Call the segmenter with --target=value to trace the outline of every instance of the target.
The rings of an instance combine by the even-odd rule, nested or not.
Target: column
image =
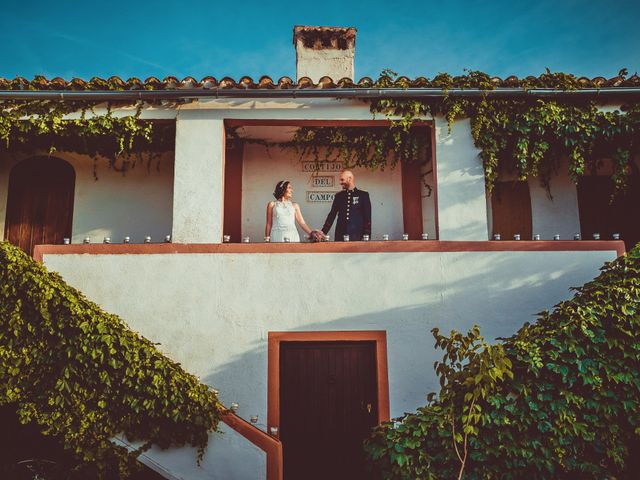
[[[481,159],[478,154],[479,150],[475,147],[471,133],[469,119],[458,120],[453,124],[450,134],[445,118],[435,117],[436,138],[435,159],[437,175],[437,199],[439,234],[439,240],[480,241],[488,240],[488,230],[484,172]]]
[[[222,239],[223,216],[225,131],[223,120],[215,117],[215,112],[203,110],[183,110],[178,113],[176,121],[176,134],[173,199],[173,217],[172,238],[175,243],[220,243]]]

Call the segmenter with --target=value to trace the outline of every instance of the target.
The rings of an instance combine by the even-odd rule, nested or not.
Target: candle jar
[[[348,234],[344,234],[346,235],[343,235],[343,241],[345,242],[349,242],[350,240],[350,236]]]
[[[593,233],[593,240],[600,240],[600,234],[598,233]]]
[[[538,241],[541,239],[541,238],[540,234],[534,234],[533,236],[533,240]]]
[[[244,238],[243,236],[242,242],[245,243],[250,243],[250,238],[249,236],[245,236]]]
[[[579,233],[575,233],[577,234],[574,234],[574,240],[581,240],[581,235]]]
[[[70,238],[65,237],[64,239],[63,237],[63,244],[68,245],[70,244]]]
[[[620,234],[618,233],[613,233],[612,235],[612,239],[615,240],[620,240]]]
[[[91,241],[90,237],[85,237],[83,241],[84,244],[90,244],[91,242]]]
[[[501,240],[501,234],[499,233],[495,233],[493,236],[493,240],[497,241]]]
[[[231,240],[231,236],[229,235],[223,235],[223,243],[229,243]]]
[[[421,239],[424,240],[428,240],[429,238],[429,234],[427,233],[422,233],[421,235]]]
[[[403,233],[402,236],[402,240],[405,241],[409,240],[409,235],[405,233]]]
[[[129,236],[125,236],[123,239],[123,243],[127,244],[130,243],[130,238]]]
[[[370,240],[370,236],[366,234],[364,234],[362,238],[363,241],[368,241]]]
[[[387,234],[383,234],[382,236],[382,240],[384,241],[388,241],[389,239],[389,235]]]
[[[557,241],[560,240],[560,235],[558,234],[554,234],[553,239],[553,240]]]
[[[521,238],[520,234],[514,234],[514,240],[516,241],[520,241],[521,239]]]
[[[170,243],[171,241],[171,235],[166,235],[164,240],[166,243]]]
[[[290,241],[291,241],[289,237],[283,237],[283,242],[286,243],[290,243]]]
[[[266,243],[270,243],[270,236],[265,236],[264,238],[264,242]]]
[[[109,237],[104,237],[103,243],[108,244],[112,243],[111,242],[111,238]]]
[[[145,236],[144,241],[144,243],[151,243],[151,239],[152,240],[151,236]]]

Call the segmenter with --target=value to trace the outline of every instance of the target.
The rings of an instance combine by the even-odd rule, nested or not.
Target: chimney
[[[352,27],[345,28],[339,27],[295,26],[293,39],[296,50],[296,74],[297,80],[303,77],[309,77],[316,83],[322,76],[330,76],[334,82],[346,77],[354,80],[354,62],[356,29]]]

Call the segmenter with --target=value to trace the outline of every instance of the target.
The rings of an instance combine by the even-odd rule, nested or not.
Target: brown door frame
[[[424,232],[422,205],[422,179],[421,164],[406,165],[402,163],[400,167],[401,175],[403,226],[405,231],[413,239],[420,239],[420,235]],[[374,127],[387,126],[392,123],[388,120],[313,120],[291,119],[232,119],[226,118],[224,122],[225,129],[246,126],[279,126],[302,127],[306,126],[321,127]],[[241,195],[233,198],[233,193],[226,194],[227,188],[232,188],[225,178],[224,211],[223,229],[233,232],[232,237],[232,241],[240,241],[240,233],[235,233],[241,229]],[[439,236],[438,203],[438,189],[436,159],[436,145],[435,120],[415,121],[413,126],[420,127],[428,127],[431,141],[431,164],[433,172],[433,185],[434,219],[436,235],[436,240]],[[225,165],[224,169],[225,175],[240,175],[240,190],[242,190],[242,153],[228,151],[225,145],[225,155],[240,155],[241,159],[234,158],[233,162],[237,165],[231,167],[228,172]],[[233,205],[227,209],[226,205],[229,200]],[[238,236],[237,240],[233,236]]]
[[[401,179],[404,233],[408,234],[410,239],[419,240],[424,231],[422,205],[422,165],[418,162],[408,164],[401,162]]]
[[[224,192],[223,197],[223,235],[230,235],[232,243],[240,243],[241,239],[242,226],[243,168],[243,145],[240,141],[231,147],[225,140],[224,157],[224,166],[223,171],[224,175],[223,188]]]
[[[492,228],[491,236],[497,233],[501,234],[503,240],[512,240],[514,234],[520,234],[523,240],[532,240],[533,230],[533,210],[530,187],[528,181],[515,180],[513,181],[506,181],[496,182],[490,197],[491,206]],[[526,198],[521,198],[521,196],[526,196]]]
[[[67,175],[71,182],[69,191],[70,199],[64,213],[66,213],[64,231],[60,228],[55,230],[59,235],[58,241],[62,244],[62,236],[71,236],[73,231],[73,223],[75,203],[76,173],[71,163],[57,156],[50,157],[45,155],[34,155],[21,160],[11,167],[8,174],[6,205],[3,234],[3,240],[10,240],[10,231],[14,225],[11,221],[14,209],[19,208],[18,203],[21,193],[25,193],[20,188],[25,188],[24,179],[32,179],[33,172],[29,169],[37,168],[41,165],[45,168],[53,168],[57,175]],[[42,241],[32,244],[29,254],[35,254],[35,248],[39,245],[45,243],[56,243],[50,236]],[[47,183],[60,186],[61,177],[53,178],[46,177]],[[33,183],[25,191],[34,193],[29,197],[33,198],[42,192],[33,190]],[[32,228],[34,218],[30,218],[28,226]],[[18,235],[20,240],[22,227]],[[43,237],[47,236],[43,231]],[[47,206],[51,205],[50,201]],[[53,204],[57,207],[61,206]]]
[[[378,423],[387,422],[390,418],[386,331],[313,331],[311,332],[268,332],[268,395],[267,428],[270,433],[272,427],[279,428],[280,422],[280,342],[313,342],[364,341],[375,342],[377,392],[378,412]]]

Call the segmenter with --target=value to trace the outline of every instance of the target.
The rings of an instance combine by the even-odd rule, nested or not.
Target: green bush
[[[15,407],[22,423],[36,423],[44,434],[59,437],[65,448],[77,455],[79,461],[92,465],[99,476],[126,475],[136,456],[152,444],[164,447],[188,444],[198,447],[201,456],[208,442],[208,432],[216,430],[223,408],[215,393],[158,351],[152,343],[129,329],[119,317],[106,313],[76,290],[67,285],[57,274],[49,272],[19,249],[6,242],[0,242],[0,405],[11,404]],[[115,435],[123,435],[130,440],[143,442],[143,447],[132,454],[110,442]]]
[[[638,479],[640,448],[640,245],[626,255],[604,266],[599,276],[576,291],[574,298],[557,305],[552,312],[542,312],[534,324],[526,324],[514,335],[492,346],[485,344],[476,329],[465,336],[453,331],[450,337],[443,337],[435,330],[436,345],[445,349],[445,357],[435,365],[443,388],[437,398],[433,394],[426,406],[376,428],[365,446],[371,465],[384,479],[610,479]]]

